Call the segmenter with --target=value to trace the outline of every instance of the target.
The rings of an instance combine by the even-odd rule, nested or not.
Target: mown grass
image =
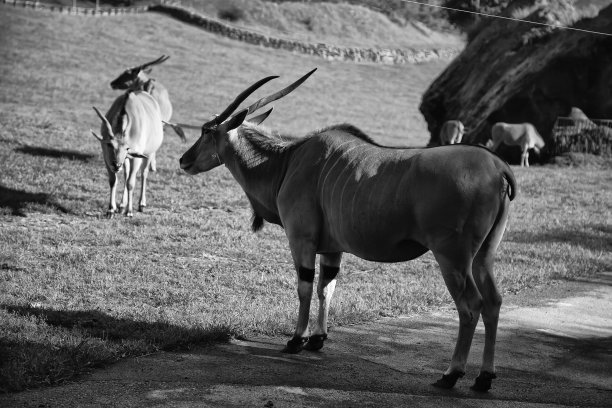
[[[100,125],[90,106],[108,107],[116,95],[107,83],[125,67],[166,53],[172,56],[154,75],[172,91],[177,121],[199,123],[221,109],[244,87],[263,76],[280,73],[283,77],[265,89],[276,89],[314,66],[320,70],[297,91],[278,104],[267,124],[281,131],[299,134],[329,124],[346,121],[355,124],[384,144],[425,145],[430,137],[417,108],[422,91],[444,67],[444,63],[396,67],[335,63],[251,46],[216,37],[156,14],[110,18],[78,18],[0,6],[0,211],[0,390],[11,391],[58,382],[124,357],[256,333],[287,336],[292,331],[297,311],[295,276],[283,231],[272,225],[255,235],[249,231],[250,211],[245,196],[224,168],[193,177],[178,170],[178,158],[188,148],[169,132],[158,155],[158,171],[149,182],[149,210],[132,218],[104,219],[108,187],[99,145],[88,131]],[[588,276],[611,267],[610,171],[596,168],[534,167],[516,170],[521,192],[514,204],[508,235],[500,249],[497,273],[503,293],[515,292],[553,280]],[[433,258],[430,254],[412,262],[392,265],[369,263],[347,255],[332,308],[331,325],[340,325],[439,307],[453,307]]]

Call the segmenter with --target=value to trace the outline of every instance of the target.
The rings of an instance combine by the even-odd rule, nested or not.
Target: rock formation
[[[598,16],[581,19],[569,0],[535,0],[534,10],[524,19],[540,23],[569,26],[583,31],[565,29],[504,19],[490,19],[483,24],[463,51],[431,85],[423,97],[420,109],[426,119],[431,136],[429,145],[437,145],[440,128],[445,121],[453,119],[461,120],[471,131],[464,136],[464,142],[484,144],[490,137],[491,126],[498,121],[513,123],[528,122],[534,124],[548,145],[555,144],[551,139],[551,131],[558,116],[569,116],[572,107],[579,107],[589,118],[612,118],[612,35],[603,35],[592,32],[612,33],[612,5],[600,10]],[[517,153],[510,149],[500,150],[501,155],[513,162]]]

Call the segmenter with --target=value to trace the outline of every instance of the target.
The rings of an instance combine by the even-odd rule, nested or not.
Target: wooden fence
[[[584,119],[576,119],[565,117],[558,117],[552,131],[552,145],[549,150],[554,155],[558,155],[569,152],[587,153],[604,156],[612,156],[612,120]]]

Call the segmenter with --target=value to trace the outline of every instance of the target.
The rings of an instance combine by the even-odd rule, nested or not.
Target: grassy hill
[[[180,0],[175,4],[210,16],[222,19],[235,25],[277,37],[282,37],[317,43],[322,42],[339,46],[389,48],[462,48],[464,44],[463,39],[455,33],[451,32],[434,31],[422,22],[424,20],[435,27],[440,26],[440,18],[435,18],[437,9],[431,9],[426,13],[416,11],[409,13],[412,9],[416,10],[420,7],[400,2],[392,2],[383,6],[381,2],[355,1],[350,3],[331,1],[311,3],[307,2],[276,2],[264,0]],[[155,0],[114,1],[100,0],[101,7],[151,4]],[[94,7],[96,3],[91,0],[77,0],[77,7]],[[72,6],[72,0],[46,0],[47,2]],[[399,13],[397,9],[400,5],[404,12]],[[427,15],[428,19],[419,18]]]
[[[199,134],[189,131],[189,145],[183,144],[169,132],[157,157],[158,172],[149,177],[148,211],[133,218],[104,219],[108,196],[108,183],[99,144],[88,132],[101,126],[91,106],[107,109],[118,94],[110,89],[109,82],[125,68],[167,53],[172,58],[154,71],[154,76],[168,87],[174,103],[174,120],[199,124],[221,110],[244,88],[265,75],[282,75],[250,99],[278,89],[314,67],[320,68],[303,86],[277,104],[266,124],[280,131],[299,135],[339,121],[355,124],[383,144],[423,145],[430,139],[417,108],[423,91],[445,66],[445,62],[405,66],[355,65],[253,46],[215,36],[156,13],[100,18],[71,16],[0,5],[0,328],[0,392],[60,382],[121,358],[252,333],[290,334],[296,317],[295,275],[283,230],[269,225],[259,234],[250,233],[250,209],[242,191],[224,167],[193,177],[179,170],[178,159]],[[504,294],[519,292],[527,286],[546,284],[552,279],[587,276],[612,267],[609,243],[610,210],[612,177],[607,169],[516,169],[521,193],[513,205],[511,225],[498,257],[497,277]],[[452,305],[434,259],[429,254],[410,263],[378,264],[346,256],[331,310],[332,326]]]
[[[386,48],[463,48],[463,41],[459,35],[434,31],[416,19],[406,20],[399,22],[391,19],[390,15],[383,10],[362,5],[342,2],[274,2],[259,0],[215,0],[204,2],[193,0],[182,0],[181,4],[210,15],[232,20],[235,24],[258,30],[271,35],[294,38],[311,42],[324,42],[342,46]]]

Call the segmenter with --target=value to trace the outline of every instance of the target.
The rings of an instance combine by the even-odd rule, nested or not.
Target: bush
[[[218,11],[218,17],[221,19],[226,20],[231,22],[235,22],[244,19],[244,11],[240,8],[234,5],[229,5],[225,6]]]

